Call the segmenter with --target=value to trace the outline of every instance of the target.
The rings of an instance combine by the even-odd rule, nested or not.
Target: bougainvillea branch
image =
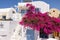
[[[43,28],[44,32],[48,34],[49,34],[55,31],[60,32],[60,18],[58,18],[50,17],[48,14],[48,12],[44,13],[38,12],[40,11],[36,12],[35,11],[35,7],[31,4],[27,4],[26,6],[28,7],[28,11],[27,12],[19,23],[22,25],[24,25],[24,27],[29,27],[33,29],[34,30],[40,31],[41,28]]]

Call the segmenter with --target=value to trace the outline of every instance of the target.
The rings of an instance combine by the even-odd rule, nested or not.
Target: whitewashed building
[[[17,12],[21,13],[22,16],[28,9],[26,8],[26,4],[31,4],[35,6],[36,7],[36,11],[41,11],[42,13],[47,12],[49,11],[50,5],[42,1],[33,1],[35,2],[30,2],[18,3],[18,9],[19,11]],[[29,29],[25,29],[27,30],[23,31],[22,35],[23,35],[25,31],[25,35],[26,40],[40,40],[39,35],[40,34],[36,31]],[[21,38],[24,40],[25,40],[25,39]],[[24,28],[23,27],[23,29],[24,29]]]
[[[0,11],[0,19],[3,19],[5,16],[5,19],[9,19],[12,18],[12,14],[16,13],[16,10],[13,8],[1,8]]]
[[[18,27],[16,27],[15,32],[13,33],[13,36],[11,37],[11,40],[40,40],[40,38],[39,38],[39,33],[37,31],[32,30],[30,28],[24,28],[22,25],[18,25]],[[36,8],[37,12],[38,10],[41,11],[43,14],[44,12],[48,12],[50,7],[49,5],[50,5],[42,1],[33,1],[33,2],[22,2],[22,3],[18,3],[17,8],[18,8],[18,13],[22,14],[20,15],[20,18],[22,18],[25,12],[26,13],[27,10],[29,9],[26,7],[26,4],[31,4],[34,5]],[[20,19],[21,20],[21,19]],[[20,34],[20,35],[19,35]]]
[[[10,40],[13,33],[14,29],[17,25],[18,24],[17,21],[13,21],[15,20],[13,16],[14,13],[15,15],[16,11],[14,8],[2,8],[4,9],[0,9],[0,40]]]

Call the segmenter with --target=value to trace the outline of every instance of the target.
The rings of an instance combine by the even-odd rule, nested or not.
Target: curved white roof
[[[18,8],[19,6],[23,6],[23,7],[27,5],[25,4],[31,4],[35,6],[35,7],[40,9],[40,11],[44,13],[44,12],[48,12],[50,7],[49,4],[45,3],[47,2],[41,1],[35,1],[31,2],[26,2],[18,3]]]
[[[12,10],[16,11],[15,10],[14,8],[0,8],[0,13],[3,12],[8,12]]]
[[[34,1],[32,2],[26,2],[18,3],[18,5],[23,6],[28,3],[35,4],[36,5],[40,5],[38,4],[42,5],[40,4],[48,5],[50,5],[43,1]]]

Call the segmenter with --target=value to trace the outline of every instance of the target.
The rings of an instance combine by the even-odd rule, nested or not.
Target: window
[[[26,14],[26,10],[21,10],[21,14],[24,15],[25,12]]]
[[[16,11],[12,11],[13,15],[15,12]]]
[[[6,16],[2,16],[2,19],[5,20],[6,20]]]
[[[43,28],[41,28],[39,33],[39,37],[42,38],[48,38],[48,35],[44,32]]]
[[[39,8],[36,8],[35,11],[38,12],[39,10]]]
[[[26,11],[25,10],[21,10],[21,13],[25,13]]]

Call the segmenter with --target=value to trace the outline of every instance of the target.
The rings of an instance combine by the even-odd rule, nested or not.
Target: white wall
[[[14,13],[16,14],[12,14],[12,17],[13,21],[20,21],[22,17],[20,13]]]
[[[0,24],[2,22],[3,26],[3,28],[0,28],[0,40],[10,40],[16,26],[17,26],[17,22],[15,21],[4,21],[0,21]],[[4,37],[2,37],[2,35],[7,35]]]
[[[14,8],[3,8],[1,9],[0,10],[0,19],[1,17],[1,16],[6,15],[6,19],[10,19],[8,18],[12,17],[13,11],[17,12],[16,11]]]
[[[18,3],[18,7],[20,6],[21,7],[22,6],[23,7],[27,5],[25,4],[29,4],[28,3],[33,5],[37,8],[39,8],[42,13],[47,12],[49,12],[49,8],[50,8],[49,4],[46,3],[42,1],[37,1],[33,2],[29,2],[23,3]],[[35,32],[35,36],[36,36],[38,37],[34,39],[40,40],[39,36],[40,35]],[[27,35],[25,33],[22,33],[22,35],[24,34]],[[19,9],[21,8],[18,8],[18,10]],[[23,27],[22,29],[24,29]],[[22,17],[22,16],[21,15],[21,17]],[[23,36],[23,38],[24,38],[24,37]]]
[[[10,37],[9,33],[10,35],[9,30],[9,25],[10,21],[5,21],[0,21],[0,24],[2,22],[3,26],[3,28],[0,28],[0,40],[9,40]],[[7,35],[4,37],[2,37],[2,35]]]
[[[41,1],[35,1],[33,2],[28,2],[22,3],[18,3],[18,6],[23,6],[23,7],[27,4],[29,3],[30,4],[34,5],[35,7],[40,9],[40,11],[44,13],[44,12],[48,12],[50,7],[50,5],[45,2]]]

